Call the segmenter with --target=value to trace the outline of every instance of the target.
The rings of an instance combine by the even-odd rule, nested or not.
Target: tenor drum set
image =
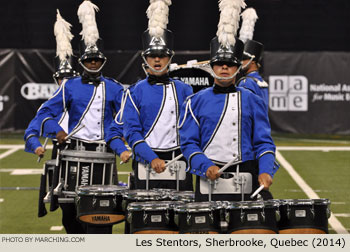
[[[78,220],[89,225],[113,225],[125,221],[128,226],[129,233],[140,234],[204,234],[217,234],[221,233],[236,234],[293,234],[310,233],[317,234],[328,233],[328,219],[330,215],[330,201],[326,199],[295,199],[244,201],[233,202],[229,201],[217,201],[195,202],[194,192],[168,189],[132,190],[126,186],[114,185],[113,172],[115,165],[115,158],[114,154],[102,151],[70,150],[66,149],[59,152],[57,160],[50,160],[45,163],[45,169],[47,173],[47,194],[44,199],[44,203],[52,203],[52,197],[56,196],[59,204],[74,203],[76,207]]]

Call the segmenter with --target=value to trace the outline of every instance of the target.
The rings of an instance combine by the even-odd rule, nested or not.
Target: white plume
[[[56,56],[58,56],[60,60],[61,61],[66,60],[65,59],[73,54],[71,43],[71,41],[73,37],[72,33],[70,32],[71,26],[71,24],[64,20],[60,14],[59,10],[57,8],[57,17],[56,21],[54,25],[54,34],[56,38],[56,46],[57,44],[56,51]]]
[[[150,36],[155,37],[162,37],[163,33],[166,28],[168,23],[169,7],[172,4],[171,0],[150,0],[150,4],[146,12],[149,20],[148,24],[149,32]]]
[[[95,18],[95,11],[98,12],[99,8],[90,1],[88,0],[84,0],[82,4],[79,6],[77,14],[78,14],[79,20],[79,21],[82,25],[82,30],[79,35],[82,35],[82,39],[84,39],[84,42],[86,46],[91,46],[96,45],[96,42],[99,38],[99,34]]]
[[[220,0],[219,2],[220,16],[220,20],[218,25],[218,29],[216,34],[218,37],[219,43],[224,46],[232,46],[236,43],[235,36],[239,26],[239,22],[241,9],[246,7],[244,0]]]
[[[252,8],[248,8],[241,14],[242,18],[242,24],[240,32],[240,38],[244,43],[248,40],[252,40],[254,32],[254,27],[258,17],[255,10]]]

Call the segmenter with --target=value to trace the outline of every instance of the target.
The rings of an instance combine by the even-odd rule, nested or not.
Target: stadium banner
[[[273,132],[281,132],[311,134],[350,134],[350,117],[346,115],[350,102],[350,73],[347,69],[350,64],[350,53],[338,52],[264,52],[264,79],[269,82],[269,116]],[[53,81],[52,75],[54,70],[53,66],[54,50],[10,49],[0,49],[0,118],[0,131],[20,131],[26,128],[40,106],[44,102],[50,97],[58,87]],[[209,51],[178,51],[172,61],[178,64],[171,67],[171,76],[179,79],[192,85],[195,91],[212,85],[212,80],[202,62],[209,58]],[[108,61],[103,71],[104,75],[114,78],[126,85],[132,84],[146,76],[141,66],[143,62],[139,51],[105,51]]]

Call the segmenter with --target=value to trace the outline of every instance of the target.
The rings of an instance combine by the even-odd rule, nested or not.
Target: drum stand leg
[[[208,184],[209,182],[209,188],[208,197],[209,203],[211,201],[212,197],[212,182],[209,178]]]
[[[146,176],[146,190],[149,190],[149,186],[150,174],[152,167],[151,169],[150,165],[147,165],[146,168],[147,171]]]
[[[180,167],[176,164],[175,165],[176,179],[176,190],[179,191],[179,171]]]

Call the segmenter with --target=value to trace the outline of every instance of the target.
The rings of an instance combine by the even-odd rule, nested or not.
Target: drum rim
[[[215,210],[219,210],[223,208],[222,202],[218,201],[212,201],[210,202],[192,202],[186,203],[183,205],[175,206],[174,209],[177,212],[183,213],[192,212],[209,212]],[[196,206],[203,206],[200,208],[194,206]]]
[[[318,199],[281,199],[280,201],[280,205],[290,205],[294,206],[301,205],[330,205],[330,200],[325,198],[322,198]]]
[[[111,185],[81,185],[83,186],[78,186],[76,190],[76,194],[80,196],[84,195],[89,196],[105,196],[114,195],[112,196],[118,195],[122,195],[126,189],[127,190],[128,190],[127,186]],[[93,189],[104,188],[102,187],[108,188],[112,188],[111,190],[95,191],[88,191],[89,187],[90,189],[93,188]]]
[[[182,204],[180,202],[168,201],[148,201],[144,202],[133,202],[129,204],[128,205],[127,210],[132,212],[133,211],[148,211],[167,210],[172,210],[174,209],[174,205],[178,204]]]
[[[123,195],[126,199],[133,200],[138,200],[142,199],[142,200],[151,198],[156,200],[159,199],[165,199],[167,198],[167,194],[161,193],[159,191],[155,191],[143,189],[136,189],[134,190],[130,190],[123,194]],[[139,192],[143,194],[142,195],[138,195]],[[149,199],[148,201],[150,201]],[[146,197],[143,197],[144,196]]]
[[[224,204],[226,209],[253,209],[272,208],[277,208],[281,205],[280,204],[279,200],[267,200],[265,201],[226,201],[222,204]]]
[[[80,158],[85,159],[83,158],[90,159],[97,158],[106,159],[115,158],[115,154],[107,152],[88,151],[78,150],[72,150],[66,149],[68,150],[62,150],[60,153],[63,159],[66,155],[66,157],[75,158]]]

